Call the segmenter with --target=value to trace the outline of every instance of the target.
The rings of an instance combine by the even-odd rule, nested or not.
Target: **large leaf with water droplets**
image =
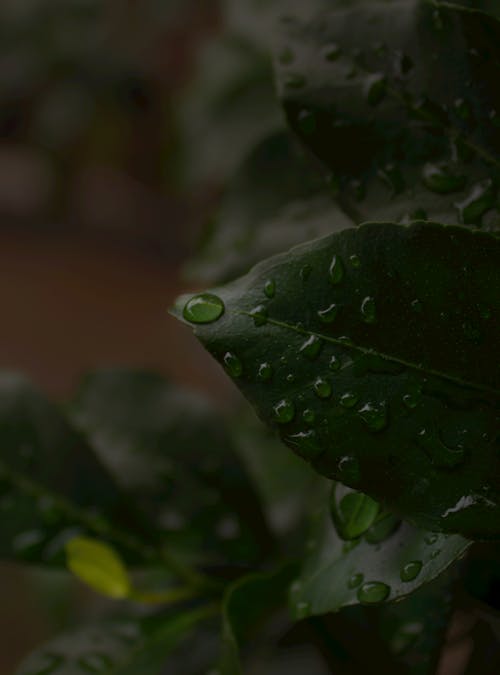
[[[200,395],[173,385],[157,374],[110,369],[87,376],[71,406],[73,421],[82,431],[100,459],[160,535],[163,544],[207,565],[236,562],[249,565],[270,549],[271,542],[259,500],[244,467],[235,453],[228,431],[228,422],[207,400]]]
[[[136,540],[138,523],[127,504],[123,494],[81,436],[72,429],[57,408],[51,404],[23,378],[17,375],[4,373],[0,378],[0,557],[39,563],[64,563],[64,542],[73,536],[86,533],[114,541],[128,559],[145,561],[141,542]]]
[[[276,73],[279,94],[292,128],[333,173],[338,183],[338,200],[355,221],[374,220],[407,221],[425,219],[498,229],[500,221],[498,206],[498,184],[500,173],[500,96],[497,84],[500,74],[500,22],[490,14],[448,3],[436,3],[431,0],[408,0],[404,2],[373,2],[337,0],[330,9],[311,16],[309,20],[290,22],[277,42]]]
[[[180,298],[175,313],[190,320],[199,339],[228,372],[265,422],[278,429],[284,442],[326,476],[362,490],[425,529],[461,533],[472,538],[491,538],[500,535],[500,458],[497,446],[500,374],[498,360],[500,289],[500,240],[488,233],[430,223],[417,223],[409,227],[387,224],[367,224],[309,243],[259,264],[244,278],[214,290],[210,300],[217,309],[210,323],[201,323],[206,296]]]
[[[198,624],[210,616],[211,610],[200,608],[196,609],[171,612],[163,615],[135,619],[110,621],[75,629],[52,640],[30,655],[16,671],[16,675],[56,675],[73,675],[98,672],[104,675],[160,675],[167,666],[180,675],[192,675],[207,667],[210,664],[202,659],[193,658],[193,645],[191,645],[191,656],[185,653],[182,659],[175,659],[176,651],[182,647],[182,643],[189,640]],[[170,662],[171,654],[174,661]]]
[[[397,521],[390,512],[381,515],[381,519],[356,539],[347,542],[340,538],[327,511],[323,510],[315,515],[303,568],[300,577],[292,586],[291,599],[292,608],[297,618],[334,611],[353,604],[377,605],[404,597],[441,574],[456,558],[464,554],[471,542],[459,535],[432,533],[418,529],[406,522]],[[384,530],[384,521],[393,520],[391,527]]]
[[[208,226],[204,243],[196,258],[190,262],[188,270],[190,277],[203,282],[223,282],[247,272],[253,264],[302,242],[354,225],[350,218],[344,214],[334,200],[332,191],[327,187],[325,180],[313,162],[304,153],[296,139],[287,132],[279,132],[270,136],[257,145],[243,163],[230,182],[222,198],[215,220]]]

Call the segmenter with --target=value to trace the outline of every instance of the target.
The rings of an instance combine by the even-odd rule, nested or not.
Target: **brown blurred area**
[[[194,0],[1,0],[0,9],[0,303],[2,318],[0,337],[0,368],[24,372],[54,399],[65,399],[73,393],[82,374],[98,367],[119,365],[152,369],[206,391],[225,404],[234,392],[191,335],[169,316],[166,310],[183,287],[179,272],[195,241],[207,207],[203,187],[191,193],[182,188],[178,167],[179,141],[174,112],[175,97],[189,79],[198,49],[220,24],[217,2]],[[92,614],[94,602],[76,585],[48,573],[27,572],[12,564],[0,565],[0,674],[12,673],[21,658],[73,616]],[[61,608],[54,623],[54,599],[59,592]]]

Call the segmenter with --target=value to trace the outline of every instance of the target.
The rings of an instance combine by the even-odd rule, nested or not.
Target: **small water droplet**
[[[348,408],[352,408],[357,404],[359,399],[358,395],[353,392],[345,392],[340,398],[340,403],[343,407]]]
[[[330,279],[332,284],[336,285],[342,281],[344,274],[344,267],[341,259],[338,255],[334,255],[331,262],[329,269],[329,273]]]
[[[313,424],[315,420],[315,414],[313,410],[309,409],[305,409],[303,412],[302,417],[304,421],[308,424]]]
[[[278,56],[279,62],[284,65],[288,65],[292,63],[295,59],[295,55],[293,51],[290,47],[284,47],[280,52]]]
[[[316,395],[321,399],[327,399],[331,397],[332,393],[332,388],[329,382],[321,377],[318,377],[313,384],[313,388]]]
[[[284,82],[286,87],[292,89],[299,89],[303,88],[306,84],[306,78],[302,75],[298,73],[291,73],[285,76]]]
[[[264,305],[258,305],[250,311],[250,315],[253,317],[255,326],[260,327],[266,324],[268,320],[267,310]]]
[[[427,545],[432,545],[437,542],[438,538],[438,534],[434,533],[432,533],[425,536],[424,540]]]
[[[333,303],[323,310],[318,310],[317,314],[321,322],[325,324],[332,324],[336,317],[338,312],[338,308],[337,304]]]
[[[266,296],[270,299],[274,297],[276,292],[276,285],[274,279],[270,279],[265,282],[264,288],[264,292]]]
[[[414,312],[421,313],[423,310],[423,306],[422,302],[418,299],[414,299],[411,303],[411,307]]]
[[[365,582],[359,589],[357,593],[357,598],[361,604],[372,605],[384,602],[390,596],[390,587],[384,583],[379,581]]]
[[[208,293],[203,293],[192,297],[186,304],[183,311],[183,315],[186,320],[192,323],[199,324],[210,323],[219,319],[223,314],[225,309],[224,304],[218,296]]]
[[[408,393],[403,396],[403,402],[406,407],[411,410],[417,407],[419,400],[419,399],[417,395],[412,393]]]
[[[287,444],[290,447],[301,457],[307,460],[311,460],[316,458],[323,453],[323,449],[320,445],[315,431],[312,429],[304,431],[288,436],[283,439]]]
[[[89,672],[94,673],[100,673],[104,671],[109,669],[113,665],[111,660],[108,656],[104,654],[95,653],[84,656],[78,659],[78,665],[83,669]]]
[[[358,483],[361,476],[360,466],[357,458],[352,456],[342,456],[338,462],[337,469],[341,480],[346,483]]]
[[[315,335],[311,335],[302,345],[299,352],[310,360],[315,360],[318,356],[321,350],[322,346],[322,342],[320,338]]]
[[[305,135],[309,135],[313,134],[316,130],[316,118],[315,114],[311,110],[303,109],[298,113],[297,118],[297,126],[301,132]]]
[[[349,258],[350,263],[353,268],[359,268],[361,265],[361,261],[358,255],[354,254],[352,254]]]
[[[375,323],[376,319],[376,306],[374,298],[370,296],[364,298],[361,305],[361,314],[364,322],[369,323]]]
[[[361,573],[353,573],[349,578],[347,584],[348,588],[351,589],[357,588],[363,581],[365,576]]]
[[[288,399],[282,399],[273,407],[274,417],[275,421],[281,424],[287,424],[294,420],[295,414],[295,406],[293,402]]]
[[[400,573],[400,577],[403,582],[409,582],[414,580],[420,573],[422,569],[422,561],[417,560],[413,560],[405,564],[401,569]]]
[[[243,372],[243,366],[241,361],[236,355],[231,352],[226,352],[223,358],[224,365],[227,372],[231,377],[237,378],[241,376]]]
[[[462,201],[455,204],[456,208],[458,209],[461,222],[465,224],[480,224],[483,216],[487,211],[495,207],[496,203],[496,191],[492,179],[488,178],[480,182],[474,186],[468,196]]]
[[[441,438],[439,433],[432,427],[424,427],[419,432],[417,438],[417,443],[425,452],[431,461],[437,468],[446,469],[454,468],[462,463],[465,457],[465,450],[463,446],[459,445],[455,448],[445,444]]]
[[[310,616],[311,612],[311,607],[310,603],[304,601],[300,601],[295,606],[295,617],[298,621],[306,618]]]
[[[440,554],[441,553],[441,549],[437,549],[432,552],[430,557],[432,561],[433,560],[436,559]]]
[[[337,60],[341,54],[341,49],[338,44],[334,43],[330,43],[325,45],[322,49],[322,54],[325,60],[332,62]]]
[[[378,105],[385,97],[387,89],[387,79],[383,74],[379,73],[368,75],[365,82],[365,93],[367,102],[371,105],[374,106]]]
[[[269,381],[272,377],[273,373],[273,369],[270,363],[266,362],[259,365],[258,374],[257,376],[259,380],[265,382]]]
[[[341,367],[341,362],[340,360],[337,356],[333,355],[332,356],[329,362],[329,369],[332,371],[337,372]]]
[[[369,402],[359,409],[358,412],[361,417],[371,431],[376,432],[381,431],[387,427],[388,421],[387,406],[385,401],[380,402]]]
[[[306,282],[309,278],[311,274],[313,269],[311,265],[307,264],[301,268],[300,273],[300,277],[303,282]]]
[[[465,187],[467,180],[467,176],[460,172],[450,164],[444,163],[429,163],[425,164],[422,174],[422,179],[425,186],[430,190],[436,193],[445,194],[461,190]]]
[[[289,383],[294,383],[296,378],[294,373],[289,373],[286,377],[286,381]]]

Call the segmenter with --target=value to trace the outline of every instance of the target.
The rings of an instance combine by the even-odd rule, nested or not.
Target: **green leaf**
[[[97,592],[115,599],[129,597],[131,590],[131,582],[125,565],[118,553],[110,546],[99,541],[85,537],[75,537],[67,542],[65,546],[67,557],[67,566],[73,574]]]
[[[230,182],[222,198],[215,221],[211,224],[202,249],[186,270],[190,277],[206,282],[222,282],[246,272],[256,262],[306,240],[315,238],[354,225],[334,202],[332,190],[328,189],[324,178],[304,154],[299,145],[289,133],[279,132],[268,137],[258,144],[245,160]]]
[[[167,548],[200,563],[208,565],[236,562],[240,564],[255,562],[273,545],[258,497],[243,465],[237,456],[227,430],[229,422],[202,396],[173,385],[159,375],[123,370],[109,370],[88,375],[72,405],[72,414],[75,424],[84,432],[99,458],[115,478],[116,482],[129,496]]]
[[[256,266],[246,277],[213,291],[223,302],[225,311],[215,324],[192,324],[196,335],[227,371],[267,424],[280,431],[282,440],[323,475],[361,490],[424,529],[461,533],[472,538],[493,538],[499,535],[500,498],[498,480],[500,459],[496,447],[499,402],[498,321],[500,278],[500,240],[491,235],[469,229],[418,222],[409,228],[391,224],[366,224],[304,245]],[[180,298],[174,314],[180,317],[188,296]]]
[[[338,183],[338,202],[355,222],[382,220],[405,222],[422,219],[479,226],[491,230],[499,230],[498,188],[500,176],[500,96],[497,84],[500,74],[500,23],[494,16],[448,3],[436,3],[431,0],[408,0],[404,2],[337,1],[306,21],[289,22],[276,44],[277,55],[286,50],[294,56],[284,63],[277,57],[275,66],[278,91],[291,127],[333,173]],[[301,122],[305,117],[311,121],[305,128]]]
[[[338,483],[333,486],[330,502],[330,510],[333,521],[340,537],[345,540],[351,540],[356,539],[367,531],[375,523],[379,510],[379,504],[364,493],[353,491]]]
[[[170,653],[190,637],[198,624],[212,615],[214,610],[201,607],[180,613],[135,619],[104,622],[92,626],[82,627],[56,638],[28,657],[16,672],[16,675],[70,675],[87,672],[97,672],[105,675],[161,675]],[[180,664],[176,672],[188,673]]]
[[[137,540],[137,522],[122,493],[80,435],[72,429],[58,409],[52,405],[23,378],[16,374],[1,373],[0,381],[0,557],[45,564],[64,564],[64,545],[67,540],[78,535],[89,534],[115,542],[127,559],[144,562],[152,552],[144,551],[141,539]]]
[[[363,537],[346,543],[339,537],[332,524],[328,514],[325,510],[315,515],[303,569],[299,579],[292,585],[291,602],[296,619],[331,612],[353,604],[375,605],[404,597],[439,575],[458,557],[464,554],[471,542],[458,535],[438,534],[420,530],[405,522],[401,523],[397,530],[383,540],[372,545]]]
[[[240,579],[229,587],[225,593],[223,609],[223,644],[222,653],[218,669],[219,675],[236,675],[243,672],[241,667],[239,655],[240,646],[247,640],[252,631],[261,626],[264,619],[286,603],[287,591],[291,581],[296,572],[295,565],[288,565],[275,572],[249,575]]]

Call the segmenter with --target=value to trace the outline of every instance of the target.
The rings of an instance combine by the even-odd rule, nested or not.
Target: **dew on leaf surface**
[[[192,323],[199,324],[210,323],[219,319],[224,312],[225,308],[223,301],[216,295],[208,293],[202,293],[192,297],[186,304],[183,311],[183,315],[186,320]]]

